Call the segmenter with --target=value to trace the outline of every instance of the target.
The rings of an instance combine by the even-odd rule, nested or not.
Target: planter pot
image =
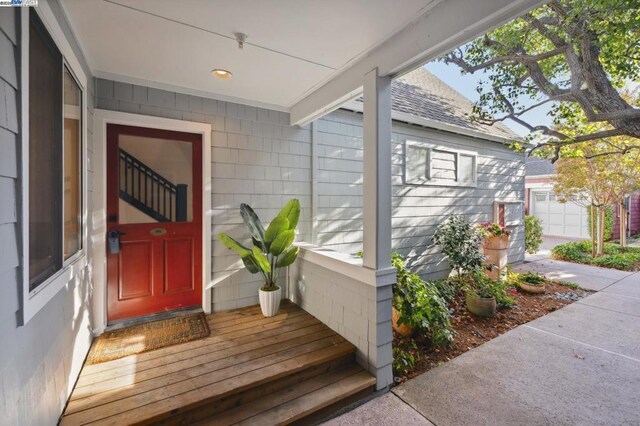
[[[530,293],[536,294],[545,292],[545,286],[544,284],[538,285],[532,284],[525,282],[520,282],[519,284],[519,288],[525,292]]]
[[[398,324],[398,320],[401,314],[392,306],[392,325],[394,330],[401,335],[405,337],[409,337],[412,336],[414,331],[412,327],[406,324]]]
[[[496,301],[494,297],[488,298],[482,298],[474,296],[467,292],[466,297],[466,303],[469,311],[476,315],[483,317],[491,317],[495,315],[497,308]]]
[[[263,291],[261,288],[259,291],[259,297],[260,305],[262,313],[265,317],[270,317],[275,316],[278,312],[281,300],[281,290],[278,286],[277,289],[273,291]]]
[[[483,242],[483,248],[491,250],[500,250],[507,249],[509,244],[509,235],[504,235],[502,236],[490,236],[485,238]]]

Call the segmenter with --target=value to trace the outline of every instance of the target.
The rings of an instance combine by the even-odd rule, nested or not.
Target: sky
[[[475,102],[479,99],[479,95],[476,91],[478,81],[482,78],[482,74],[480,73],[462,75],[458,66],[453,64],[447,65],[439,61],[435,61],[424,66],[428,70],[457,91],[469,99]],[[522,116],[525,121],[533,125],[551,125],[551,119],[547,114],[550,109],[550,105],[546,105],[534,109]],[[517,134],[524,137],[530,132],[524,127],[510,120],[508,120],[503,123],[510,128]],[[522,103],[526,106],[529,102],[523,99]]]

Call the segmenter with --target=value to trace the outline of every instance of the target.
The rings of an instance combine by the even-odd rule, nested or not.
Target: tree
[[[528,13],[523,16],[448,54],[443,58],[444,62],[458,65],[464,73],[484,72],[489,81],[481,81],[477,88],[480,98],[474,108],[472,119],[491,125],[499,121],[511,120],[527,128],[531,139],[542,139],[540,146],[553,147],[550,153],[553,162],[560,157],[561,147],[623,135],[640,139],[640,107],[621,90],[630,82],[640,81],[640,0],[555,0]],[[526,113],[550,103],[553,126],[530,122]],[[611,147],[606,153],[623,153],[640,149],[638,141],[622,148]],[[572,135],[562,132],[559,127],[575,129]]]
[[[597,232],[591,231],[592,241],[592,256],[597,257],[602,256],[604,248],[605,208],[619,203],[628,195],[640,188],[640,151],[627,152],[626,154],[610,153],[611,144],[623,146],[626,142],[620,138],[612,140],[601,140],[589,143],[576,144],[572,146],[570,156],[563,156],[557,161],[554,189],[560,200],[566,201],[570,200],[591,209],[592,223],[597,223]]]

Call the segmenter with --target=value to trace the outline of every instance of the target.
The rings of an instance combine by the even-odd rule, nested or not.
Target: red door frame
[[[203,200],[202,175],[203,138],[201,134],[107,123],[107,233],[114,230],[124,233],[120,238],[121,245],[140,243],[151,247],[148,273],[150,285],[146,294],[123,297],[121,284],[120,267],[122,251],[118,254],[110,254],[107,245],[107,321],[111,321],[175,309],[202,305],[202,286],[203,282],[202,269],[202,234],[203,230],[202,205]],[[192,143],[193,199],[193,209],[192,222],[183,222],[133,224],[119,224],[118,137],[122,134]],[[167,259],[168,248],[171,243],[183,243],[191,238],[191,264],[185,268],[191,272],[192,280],[191,288],[187,289],[171,290],[167,281],[169,263]],[[158,227],[165,228],[167,232],[163,235],[151,235],[151,230]]]

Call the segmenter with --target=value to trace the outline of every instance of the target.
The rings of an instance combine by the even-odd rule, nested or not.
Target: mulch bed
[[[569,287],[555,283],[547,283],[545,294],[530,294],[513,289],[511,296],[516,300],[512,307],[497,311],[496,317],[488,318],[479,317],[469,312],[466,307],[464,296],[460,295],[451,305],[452,315],[452,324],[455,336],[450,346],[443,348],[433,348],[427,339],[416,336],[412,338],[405,338],[394,332],[393,347],[401,347],[412,352],[409,348],[413,341],[419,350],[413,355],[417,358],[414,368],[395,378],[396,383],[401,383],[448,361],[516,327],[552,312],[574,302],[576,297],[581,298],[591,293],[589,291]]]

